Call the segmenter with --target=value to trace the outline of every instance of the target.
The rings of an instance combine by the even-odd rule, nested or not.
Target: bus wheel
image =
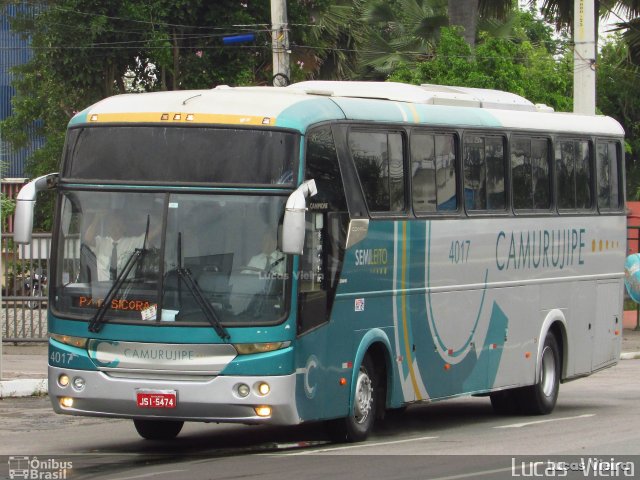
[[[555,406],[559,391],[559,385],[561,373],[561,356],[557,341],[553,334],[549,331],[545,339],[540,360],[539,369],[540,375],[535,385],[521,389],[519,393],[520,406],[523,412],[528,414],[539,415],[551,413]]]
[[[376,393],[378,386],[378,382],[370,355],[366,355],[359,370],[356,382],[355,393],[352,404],[350,415],[344,418],[334,420],[329,423],[329,430],[333,440],[339,442],[356,442],[365,440],[372,431],[378,407],[378,402]]]
[[[133,421],[138,434],[142,437],[149,440],[169,440],[175,438],[179,433],[184,425],[184,421],[173,421],[151,420],[134,419]]]

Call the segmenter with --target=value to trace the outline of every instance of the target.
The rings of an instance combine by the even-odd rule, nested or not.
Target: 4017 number
[[[451,242],[449,257],[450,262],[453,264],[467,263],[469,255],[471,240],[464,240],[460,241],[456,240]]]

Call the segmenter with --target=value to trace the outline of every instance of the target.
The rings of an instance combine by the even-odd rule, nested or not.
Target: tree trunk
[[[473,47],[475,46],[476,29],[477,25],[478,11],[479,0],[448,0],[449,25],[454,26],[460,26],[464,28],[463,35],[466,42]]]

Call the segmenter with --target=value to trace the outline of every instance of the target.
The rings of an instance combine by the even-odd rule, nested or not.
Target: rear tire
[[[359,370],[356,382],[355,392],[349,416],[342,418],[330,421],[328,425],[330,434],[333,440],[337,442],[355,442],[364,441],[372,431],[379,406],[377,391],[379,387],[379,383],[371,357],[367,354],[364,358]]]
[[[553,333],[547,333],[538,365],[539,377],[534,385],[520,389],[519,394],[520,406],[523,413],[538,415],[548,414],[552,412],[555,406],[558,397],[561,372],[561,355],[558,343]]]
[[[176,421],[150,420],[134,419],[133,421],[138,434],[142,437],[148,440],[170,440],[175,438],[180,432],[184,424],[184,421]]]

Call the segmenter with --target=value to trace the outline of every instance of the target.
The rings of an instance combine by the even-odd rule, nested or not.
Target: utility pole
[[[290,54],[289,45],[286,0],[271,0],[272,45],[273,71],[273,85],[277,87],[283,87],[290,83]]]
[[[596,83],[596,58],[597,44],[595,36],[595,21],[594,0],[574,0],[574,113],[578,113],[590,115],[595,115]]]

